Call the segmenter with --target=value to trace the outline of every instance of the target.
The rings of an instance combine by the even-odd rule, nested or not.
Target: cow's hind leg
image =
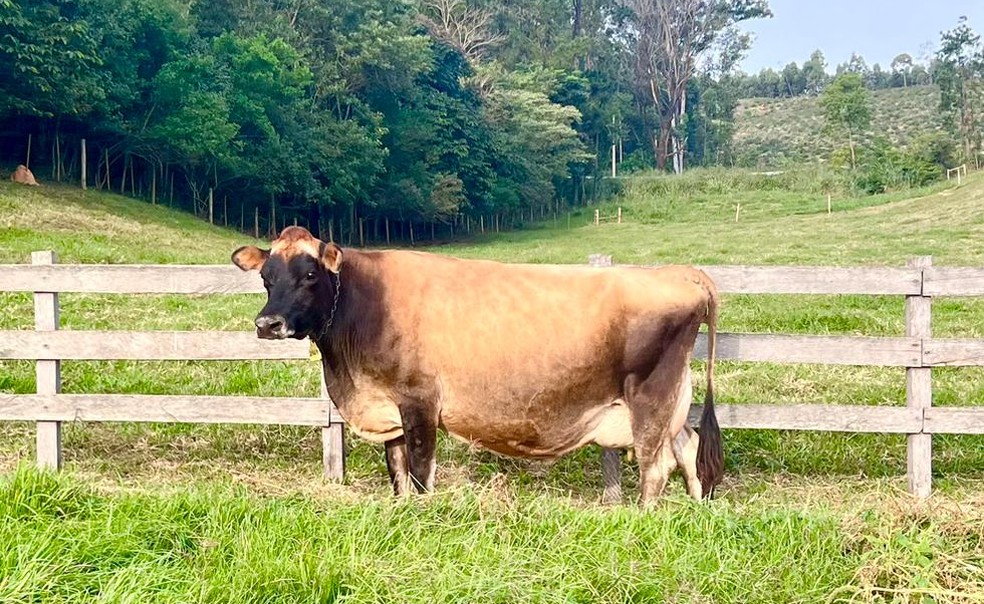
[[[416,401],[400,406],[406,446],[407,458],[411,482],[420,493],[434,491],[436,469],[436,451],[438,424],[438,414],[435,406]]]
[[[672,441],[675,436],[671,426],[677,407],[682,380],[689,379],[688,364],[697,325],[692,328],[683,328],[671,340],[650,374],[639,386],[629,403],[632,420],[632,431],[640,472],[641,504],[649,503],[662,494],[670,472],[676,463],[674,458]]]
[[[399,496],[410,493],[410,479],[409,468],[406,444],[404,435],[385,442],[386,463],[392,487],[395,495]]]
[[[677,464],[681,469],[687,488],[688,494],[697,501],[702,500],[702,486],[697,474],[697,451],[699,442],[697,434],[689,425],[685,425],[681,431],[676,435],[672,442],[673,454]]]

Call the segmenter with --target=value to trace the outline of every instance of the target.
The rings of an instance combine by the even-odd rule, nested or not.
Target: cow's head
[[[342,250],[333,243],[326,243],[314,238],[305,228],[293,226],[285,229],[267,251],[250,245],[241,247],[232,254],[232,262],[244,271],[259,270],[267,293],[267,303],[255,319],[258,337],[268,339],[303,338],[313,334],[333,319],[337,306],[339,287],[339,272],[342,260]]]

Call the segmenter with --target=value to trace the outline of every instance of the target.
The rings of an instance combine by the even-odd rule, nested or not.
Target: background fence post
[[[604,487],[602,502],[607,503],[614,503],[622,499],[621,472],[621,452],[617,449],[602,448],[602,472]],[[600,254],[590,254],[589,259],[589,265],[593,267],[608,267],[613,265],[612,256]]]
[[[61,436],[61,422],[38,422],[36,429],[36,462],[40,468],[60,469],[62,465]],[[51,331],[59,328],[59,306],[57,293],[34,292],[35,331]],[[41,394],[55,394],[61,392],[60,360],[36,360],[36,393]],[[51,265],[56,263],[57,259],[54,251],[38,251],[32,253],[32,263],[36,265]]]
[[[907,435],[907,471],[909,492],[919,498],[928,498],[932,490],[932,434],[919,433]],[[932,298],[924,295],[905,296],[905,335],[909,337],[931,338],[931,316]],[[923,410],[932,406],[932,390],[931,369],[927,367],[908,367],[906,371],[906,399],[908,408]],[[923,256],[910,259],[907,265],[913,268],[926,268],[932,265],[932,256]],[[924,284],[924,277],[919,280]]]
[[[323,461],[325,477],[333,481],[343,481],[345,474],[345,457],[344,424],[335,421],[337,413],[332,402],[328,420],[328,425],[322,428]],[[330,400],[323,372],[323,368],[319,366],[321,397]]]

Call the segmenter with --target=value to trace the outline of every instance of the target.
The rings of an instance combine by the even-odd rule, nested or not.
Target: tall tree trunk
[[[572,37],[577,38],[582,35],[582,8],[583,0],[572,0],[573,6],[572,33]]]
[[[321,238],[321,219],[320,204],[316,203],[310,203],[308,209],[308,221],[314,236],[319,239]]]
[[[575,40],[583,35],[583,0],[572,0],[572,36]],[[585,70],[586,56],[580,54],[574,58],[573,67],[576,69]]]

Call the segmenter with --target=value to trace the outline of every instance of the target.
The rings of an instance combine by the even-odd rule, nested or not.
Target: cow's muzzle
[[[264,339],[284,339],[293,335],[294,331],[288,327],[285,317],[281,315],[263,315],[255,318],[255,323],[257,330],[257,337]]]

